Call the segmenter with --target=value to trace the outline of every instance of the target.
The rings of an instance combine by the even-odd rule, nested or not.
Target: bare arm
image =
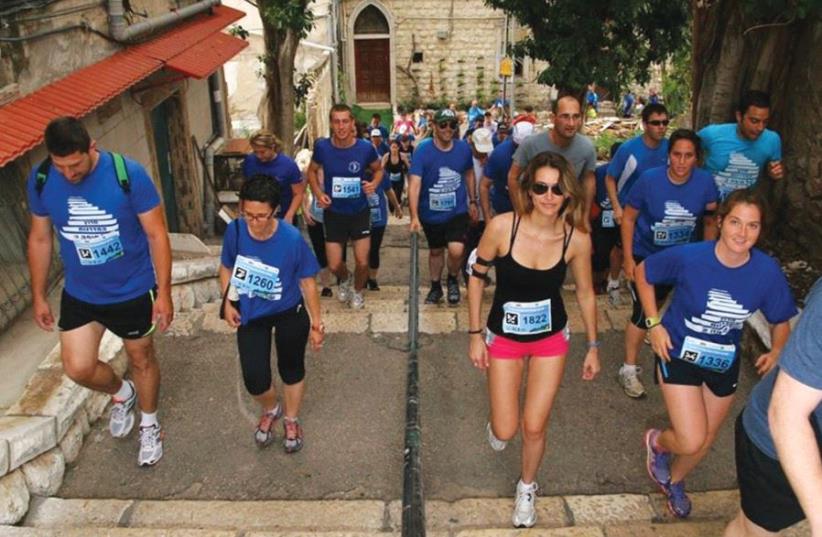
[[[582,180],[585,198],[584,201],[584,217],[585,229],[589,234],[591,230],[589,217],[596,193],[596,181],[594,171],[588,171],[583,174]]]
[[[306,185],[306,181],[302,180],[301,182],[291,185],[292,195],[292,200],[284,215],[284,219],[289,223],[293,223],[295,214],[296,214],[300,207],[305,193]]]
[[[223,317],[225,321],[230,327],[235,328],[239,327],[241,323],[241,316],[238,310],[234,306],[230,300],[225,300],[223,306]],[[232,270],[231,268],[226,267],[221,264],[219,270],[220,289],[224,295],[228,292]]]
[[[576,295],[581,311],[589,345],[584,362],[582,376],[583,380],[593,380],[601,369],[598,352],[598,345],[596,303],[595,293],[593,287],[591,261],[591,243],[589,234],[576,230],[569,249],[570,259],[570,265],[573,273],[576,290]]]
[[[822,537],[822,460],[814,431],[809,418],[814,409],[822,402],[822,390],[812,388],[793,378],[782,369],[776,378],[768,414],[769,424],[781,465],[809,521],[813,537]]]
[[[325,329],[322,323],[320,303],[319,295],[314,277],[301,278],[299,283],[304,300],[305,305],[311,320],[311,325],[309,337],[312,350],[318,350],[322,347]]]
[[[515,162],[513,162],[509,171],[507,180],[510,198],[517,214],[522,214],[525,208],[521,206],[519,194],[519,178],[522,172],[522,168]]]
[[[419,202],[419,197],[421,185],[421,177],[417,175],[408,175],[408,203],[411,222],[410,223],[410,232],[418,232],[421,228],[421,224],[419,220],[418,206]]]
[[[647,318],[659,316],[655,295],[655,289],[653,285],[647,282],[645,274],[645,262],[636,267],[634,281],[644,313]],[[666,328],[662,324],[658,324],[647,331],[652,348],[656,354],[665,360],[670,361],[670,356],[669,352],[673,347],[671,340]]]
[[[623,209],[619,202],[617,190],[616,178],[606,174],[605,183],[607,194],[614,212],[614,219],[617,224],[621,224],[623,215]]]
[[[152,261],[154,268],[158,291],[153,307],[153,320],[160,331],[165,331],[172,322],[174,313],[171,295],[171,268],[172,260],[170,242],[166,226],[162,207],[158,206],[137,216],[147,236]]]
[[[486,176],[483,175],[480,181],[479,194],[479,201],[485,217],[486,221],[490,221],[492,215],[490,199],[490,191],[492,184],[492,180]]]
[[[331,204],[331,198],[326,194],[323,191],[319,181],[319,176],[318,172],[320,168],[319,164],[311,160],[306,172],[309,186],[316,200],[319,207],[324,209],[329,207]]]
[[[484,286],[484,281],[476,277],[468,277],[468,289],[469,331],[478,333],[469,334],[469,357],[477,368],[484,370],[489,366],[489,360],[483,334],[479,332],[485,324],[482,318],[482,297]],[[481,259],[492,260],[496,258],[501,244],[505,241],[505,230],[510,228],[510,223],[513,215],[503,215],[493,219],[488,223],[477,247],[477,257]],[[482,275],[486,275],[490,267],[475,263],[471,268],[472,272]]]
[[[777,363],[779,356],[787,341],[790,334],[790,321],[776,324],[770,327],[772,346],[770,351],[759,356],[755,363],[758,375],[762,376],[769,372]]]
[[[54,327],[54,318],[47,300],[47,284],[48,274],[51,262],[53,234],[51,219],[46,216],[39,216],[32,214],[30,231],[28,236],[27,249],[28,265],[31,278],[31,284],[34,318],[35,323],[43,330],[52,331]]]
[[[623,215],[623,220],[620,227],[620,231],[622,240],[624,261],[623,262],[626,278],[633,281],[636,267],[632,252],[633,240],[633,236],[638,215],[638,210],[629,205],[625,205]]]
[[[474,170],[471,166],[465,173],[466,185],[468,201],[469,216],[472,223],[476,223],[479,216],[476,195],[476,183]]]
[[[371,181],[363,181],[362,183],[364,192],[368,195],[372,194],[376,191],[382,180],[383,174],[384,172],[381,165],[381,161],[378,159],[372,162],[369,167],[372,173],[372,177]]]

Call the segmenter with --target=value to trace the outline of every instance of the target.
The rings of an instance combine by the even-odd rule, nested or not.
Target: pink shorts
[[[563,330],[545,338],[529,342],[519,342],[493,333],[488,331],[486,335],[486,343],[490,357],[498,359],[521,359],[527,357],[553,357],[567,354],[569,347],[570,332],[567,325]]]

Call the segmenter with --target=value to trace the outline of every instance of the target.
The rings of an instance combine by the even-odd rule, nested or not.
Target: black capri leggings
[[[251,395],[260,395],[272,387],[271,352],[272,328],[276,331],[274,335],[277,357],[277,369],[285,385],[296,384],[304,379],[305,375],[304,357],[310,329],[310,319],[302,302],[288,310],[273,315],[252,320],[248,324],[238,327],[237,340],[243,377],[246,388]]]
[[[312,246],[314,252],[321,269],[322,268],[326,268],[328,264],[325,249],[325,242],[324,227],[323,223],[317,222],[313,225],[306,223],[306,227]]]
[[[371,238],[369,254],[369,268],[375,270],[380,267],[380,250],[386,227],[380,227],[376,228],[372,227],[370,238]]]
[[[629,321],[638,328],[645,330],[645,315],[639,298],[637,289],[634,282],[630,282],[629,289],[630,288],[633,307],[632,315]],[[660,307],[673,289],[673,287],[668,285],[654,285],[656,303]],[[635,265],[638,266],[645,258],[634,255]]]

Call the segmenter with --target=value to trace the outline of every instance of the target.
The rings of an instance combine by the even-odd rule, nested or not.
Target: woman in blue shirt
[[[797,311],[785,277],[777,261],[754,247],[761,233],[765,215],[763,202],[751,190],[739,190],[727,198],[718,211],[720,235],[718,241],[708,241],[670,248],[650,256],[637,267],[635,284],[645,312],[651,345],[655,353],[656,372],[672,427],[663,431],[651,429],[645,433],[648,473],[667,496],[669,509],[675,517],[684,518],[690,514],[691,503],[685,492],[684,479],[708,453],[731,407],[740,371],[739,344],[745,320],[760,309],[771,324],[772,350],[758,357],[755,363],[758,374],[763,375],[773,368],[789,335],[789,320]],[[670,285],[675,290],[671,304],[663,319],[659,320],[654,288],[658,285]]]
[[[223,304],[223,315],[228,325],[237,329],[237,341],[245,386],[261,406],[262,414],[254,437],[260,448],[269,445],[273,439],[272,430],[277,420],[284,414],[284,448],[287,453],[297,452],[303,445],[303,434],[298,415],[304,391],[304,357],[306,344],[309,340],[314,351],[322,346],[324,335],[315,276],[319,270],[317,261],[297,229],[284,221],[274,217],[280,202],[279,185],[264,175],[254,175],[242,186],[239,194],[242,217],[231,222],[225,232],[219,274],[222,288],[227,290],[228,299]],[[278,402],[270,365],[272,327],[277,353],[277,366],[284,385],[284,410]]]

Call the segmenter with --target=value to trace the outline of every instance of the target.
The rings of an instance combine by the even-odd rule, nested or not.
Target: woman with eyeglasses
[[[684,244],[697,240],[697,224],[706,214],[711,214],[716,210],[719,192],[710,173],[697,167],[702,155],[700,138],[690,129],[677,129],[670,137],[668,143],[668,165],[649,169],[640,176],[629,192],[623,208],[623,215],[620,232],[623,244],[623,269],[630,286],[633,306],[632,315],[625,331],[625,352],[624,365],[619,374],[624,376],[626,367],[630,367],[632,374],[638,375],[641,371],[637,364],[639,353],[650,319],[646,319],[634,281],[635,268],[648,256],[673,246]],[[655,287],[657,300],[661,305],[672,289],[668,286],[660,285]],[[645,396],[644,388],[638,394]]]
[[[273,441],[275,424],[284,413],[284,448],[287,453],[299,451],[303,444],[303,432],[298,416],[305,388],[304,348],[309,340],[314,351],[322,346],[324,335],[315,276],[320,266],[296,227],[274,217],[280,202],[279,185],[265,175],[254,175],[242,185],[239,193],[241,217],[228,224],[224,237],[219,274],[221,285],[229,296],[239,300],[224,300],[223,313],[226,323],[237,330],[237,341],[244,382],[248,391],[260,405],[262,413],[253,437],[260,448],[267,446]],[[272,329],[277,353],[277,368],[283,382],[284,409],[277,396],[270,365]]]
[[[649,256],[636,269],[636,287],[648,320],[648,334],[655,356],[655,377],[660,386],[671,425],[666,430],[650,429],[645,434],[647,472],[666,496],[669,510],[675,517],[684,518],[690,514],[691,502],[686,493],[684,479],[708,453],[732,406],[740,369],[739,345],[744,323],[755,311],[761,310],[771,326],[772,349],[755,360],[756,371],[762,376],[775,366],[790,333],[789,319],[796,314],[796,307],[785,277],[776,261],[755,247],[762,230],[766,214],[762,200],[750,190],[739,190],[726,199],[718,211],[719,239],[669,248]],[[654,290],[661,285],[672,286],[675,290],[670,307],[660,321]]]
[[[588,342],[582,373],[583,380],[592,380],[600,370],[596,322],[595,297],[592,282],[590,237],[584,230],[584,193],[567,160],[558,154],[547,152],[534,156],[522,178],[518,194],[525,211],[521,216],[513,212],[498,215],[488,224],[479,244],[468,287],[469,313],[469,356],[475,367],[486,372],[490,406],[490,420],[486,428],[489,443],[494,450],[501,451],[518,430],[522,431],[521,475],[517,486],[512,522],[515,527],[532,527],[536,521],[535,501],[538,488],[536,478],[545,449],[545,437],[551,412],[562,378],[570,337],[561,290],[568,266],[572,269]],[[485,329],[481,321],[482,290],[490,265],[496,268],[496,289]],[[519,403],[520,386],[526,366],[528,383],[522,408]]]

